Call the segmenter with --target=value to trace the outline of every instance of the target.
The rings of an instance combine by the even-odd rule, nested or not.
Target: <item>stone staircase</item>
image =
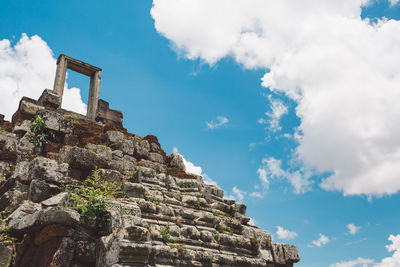
[[[12,122],[0,121],[0,211],[6,219],[1,221],[0,229],[5,229],[0,240],[0,266],[58,266],[73,267],[96,266],[102,267],[143,266],[244,266],[289,267],[300,260],[297,246],[272,242],[270,234],[258,227],[249,224],[250,219],[246,214],[246,205],[224,198],[224,192],[216,186],[206,184],[201,176],[186,173],[183,161],[179,154],[166,155],[156,137],[151,135],[143,137],[130,133],[122,127],[122,116],[108,116],[106,121],[102,116],[96,121],[55,107],[60,101],[51,91],[46,90],[39,101],[23,98]],[[94,221],[76,211],[71,205],[71,193],[65,191],[65,185],[79,186],[95,168],[102,180],[118,184],[120,192],[117,197],[107,202],[107,209],[111,219],[104,231],[100,232]],[[29,127],[30,119],[39,115],[45,122],[46,131],[51,131],[56,138],[39,148],[28,141],[32,134]],[[103,105],[108,113],[120,113],[108,110],[108,105]]]

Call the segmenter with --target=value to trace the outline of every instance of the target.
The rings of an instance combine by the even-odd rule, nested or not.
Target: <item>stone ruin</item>
[[[61,54],[58,61],[54,90],[46,89],[38,100],[23,97],[11,121],[4,121],[4,116],[0,116],[0,210],[2,217],[0,224],[0,266],[43,267],[72,267],[97,266],[101,267],[148,266],[242,266],[288,267],[301,260],[296,246],[272,242],[270,233],[248,223],[250,219],[246,214],[246,205],[224,198],[224,192],[216,186],[205,184],[202,177],[187,173],[180,154],[167,155],[153,134],[142,137],[128,132],[122,125],[122,112],[109,109],[108,102],[99,99],[101,69]],[[106,200],[106,212],[109,219],[100,227],[97,219],[77,211],[71,188],[82,188],[85,179],[95,170],[99,183],[108,182],[116,186],[119,192]],[[67,67],[91,77],[90,91],[87,117],[60,108]],[[38,146],[33,144],[31,139],[35,134],[31,126],[31,120],[38,117],[43,118],[45,131],[51,134],[51,139]]]

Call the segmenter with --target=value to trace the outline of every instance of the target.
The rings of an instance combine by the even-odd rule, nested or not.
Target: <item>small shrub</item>
[[[107,210],[107,205],[106,200],[114,198],[117,193],[118,186],[114,183],[110,183],[105,181],[101,181],[101,178],[99,174],[99,170],[95,169],[91,175],[85,180],[84,184],[78,187],[74,188],[69,188],[68,190],[71,194],[71,200],[73,204],[73,208],[78,211],[82,215],[87,216],[92,218],[96,220],[96,225],[101,235],[104,233],[104,229],[111,220],[111,216]]]
[[[33,134],[33,136],[29,137],[28,141],[32,143],[36,147],[42,147],[43,145],[48,143],[55,139],[55,135],[54,135],[53,131],[48,130],[44,127],[46,126],[44,120],[39,116],[35,116],[32,120],[29,126],[30,129]]]
[[[185,245],[183,243],[181,244],[174,244],[170,245],[171,250],[172,249],[176,248],[178,251],[182,251],[183,250]]]
[[[222,233],[233,234],[233,229],[230,227],[223,224],[219,224],[217,230]]]
[[[174,242],[174,240],[172,240],[170,236],[170,231],[168,223],[167,225],[159,230],[160,233],[162,237],[162,241],[165,243],[172,242]]]
[[[144,197],[145,200],[150,202],[155,203],[157,204],[155,199],[156,198],[152,196],[147,193],[146,194],[145,192]]]
[[[258,250],[260,246],[260,242],[256,237],[252,237],[251,239],[250,237],[250,242],[252,247],[254,250]]]

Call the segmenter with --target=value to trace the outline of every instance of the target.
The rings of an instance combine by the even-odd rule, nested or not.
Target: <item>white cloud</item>
[[[45,88],[52,90],[55,76],[56,64],[56,60],[53,56],[53,52],[49,47],[46,42],[36,35],[29,37],[23,33],[20,39],[14,46],[8,39],[0,40],[0,90],[1,94],[0,101],[0,113],[3,113],[9,120],[18,107],[18,104],[23,95],[37,100]],[[63,108],[81,113],[86,114],[86,104],[83,103],[80,94],[80,90],[77,88],[64,89]]]
[[[281,100],[272,98],[270,95],[269,97],[271,111],[266,113],[269,119],[268,122],[269,126],[269,130],[273,131],[277,131],[281,130],[281,127],[279,123],[281,117],[289,112],[288,111],[287,105],[286,107]]]
[[[248,193],[237,188],[237,186],[234,186],[232,189],[232,195],[227,196],[227,198],[231,199],[235,199],[238,202],[243,202],[243,200],[245,196]]]
[[[276,234],[277,234],[279,239],[294,239],[299,235],[296,232],[290,231],[281,227],[282,226],[277,226],[277,230]]]
[[[320,247],[328,243],[329,241],[330,243],[330,239],[326,236],[320,233],[319,234],[319,238],[316,240],[312,241],[312,244],[318,247]]]
[[[203,181],[207,184],[213,185],[217,185],[218,184],[207,175],[208,174],[203,173],[202,168],[199,166],[194,165],[193,163],[185,159],[185,157],[181,154],[186,170],[187,173],[189,173],[201,176],[203,177]],[[178,151],[178,148],[174,146],[173,151]]]
[[[400,0],[389,0],[390,4],[392,7],[396,5],[396,4],[400,2]]]
[[[330,265],[330,267],[367,267],[372,266],[369,264],[373,264],[375,260],[363,258],[360,257],[355,260],[347,261],[343,261],[333,264]]]
[[[389,245],[385,245],[388,252],[393,252],[393,254],[389,257],[384,258],[379,262],[377,262],[371,259],[362,258],[360,257],[355,260],[348,261],[344,261],[329,265],[331,266],[329,267],[373,267],[371,266],[378,267],[389,267],[400,266],[400,235],[390,235],[388,239],[388,240],[392,242],[393,243]]]
[[[254,191],[256,192],[251,192],[250,195],[252,197],[263,199],[264,198],[264,194],[260,192],[258,192]]]
[[[260,118],[257,122],[260,124],[267,124],[267,122],[264,118]]]
[[[271,157],[262,159],[262,164],[257,171],[260,180],[264,187],[264,190],[268,189],[271,179],[287,179],[290,184],[294,187],[294,191],[298,194],[306,192],[310,189],[312,182],[309,180],[310,174],[309,170],[305,169],[300,169],[292,171],[287,170],[283,170],[281,165],[282,165],[281,161]]]
[[[283,95],[297,102],[296,114],[301,121],[298,131],[301,136],[294,158],[302,161],[310,169],[314,169],[320,173],[331,172],[331,176],[321,182],[325,190],[340,190],[346,195],[360,194],[373,195],[394,194],[400,190],[400,111],[398,103],[400,96],[400,22],[395,20],[380,20],[376,23],[360,18],[362,7],[373,1],[363,0],[323,0],[319,1],[303,0],[239,0],[235,1],[221,0],[154,0],[151,12],[157,31],[170,40],[174,48],[180,55],[192,60],[199,59],[212,65],[222,58],[230,56],[246,68],[261,68],[270,70],[264,75],[262,85],[271,89],[275,96]],[[391,0],[392,5],[399,1]]]
[[[173,153],[178,153],[179,152],[177,147],[173,147]]]
[[[225,125],[229,122],[229,119],[227,117],[221,116],[217,116],[217,120],[216,121],[212,120],[210,122],[206,122],[206,124],[209,129],[213,129],[218,128]]]
[[[376,267],[387,267],[400,266],[400,235],[390,235],[388,239],[388,240],[392,242],[392,244],[386,246],[386,248],[389,252],[393,252],[392,256],[382,259],[382,261],[376,265],[373,266]]]
[[[357,226],[353,224],[348,224],[347,227],[349,231],[349,234],[354,235],[359,231],[361,227]]]

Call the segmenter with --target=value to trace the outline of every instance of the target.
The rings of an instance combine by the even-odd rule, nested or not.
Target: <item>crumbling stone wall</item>
[[[11,123],[0,117],[0,210],[3,217],[0,228],[4,230],[0,238],[0,266],[72,266],[76,267],[91,266],[256,266],[272,267],[291,266],[300,260],[296,246],[271,242],[271,235],[260,228],[248,224],[250,218],[246,216],[246,206],[224,198],[224,192],[218,187],[204,183],[202,177],[187,173],[181,157],[177,154],[166,155],[155,136],[149,135],[144,138],[127,132],[122,126],[122,113],[109,109],[107,102],[100,100],[95,121],[59,108],[60,98],[52,91],[46,89],[38,101],[23,97]],[[65,190],[64,184],[80,185],[95,168],[102,180],[119,184],[121,194],[108,202],[107,209],[112,219],[100,233],[94,220],[71,208],[71,193]],[[53,141],[37,148],[29,141],[32,134],[29,125],[34,116],[39,116],[44,120],[46,129],[54,134]]]

